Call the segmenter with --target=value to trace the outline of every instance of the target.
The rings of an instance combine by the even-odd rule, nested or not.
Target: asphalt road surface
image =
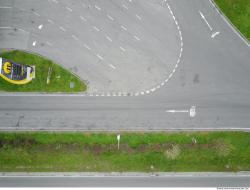
[[[183,42],[182,51],[165,50],[169,52],[177,52],[176,62],[173,66],[178,68],[172,70],[172,76],[167,68],[167,78],[155,86],[138,88],[139,92],[128,93],[106,92],[102,94],[92,92],[86,95],[76,96],[52,95],[54,96],[0,94],[0,130],[7,130],[122,130],[156,130],[179,129],[222,129],[249,130],[250,122],[250,66],[249,62],[250,54],[249,45],[240,38],[215,9],[209,0],[182,0],[178,1],[171,0],[167,1],[148,1],[160,9],[162,14],[166,10],[166,22],[170,25],[175,27],[176,42],[175,46],[180,48]],[[161,37],[170,35],[172,39],[173,27],[165,32],[161,29],[156,30],[162,32]],[[196,117],[190,117],[189,108],[196,105]],[[106,5],[101,1],[93,1],[93,3],[103,3],[102,7],[108,8],[110,4]],[[122,16],[121,18],[134,15],[135,11]],[[120,5],[131,2],[125,1],[115,1]],[[174,16],[176,22],[170,20],[169,14]],[[36,48],[32,39],[29,47]],[[157,28],[158,22],[151,28]],[[142,4],[137,4],[138,11]],[[180,111],[172,114],[171,110]],[[1,1],[0,2],[14,2],[18,1]],[[159,22],[165,22],[161,17]],[[76,51],[76,57],[81,53]],[[59,22],[65,22],[62,18]],[[136,79],[131,85],[137,82]],[[180,62],[177,57],[181,57]]]
[[[190,176],[184,176],[152,177],[74,177],[21,177],[0,177],[0,187],[250,187],[250,178],[246,176],[209,176],[204,177],[204,176],[199,177],[197,176],[194,177]]]

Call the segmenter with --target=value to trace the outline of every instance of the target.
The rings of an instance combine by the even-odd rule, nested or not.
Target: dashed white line
[[[105,36],[107,40],[110,40],[108,41],[112,42],[112,40],[109,36]]]
[[[124,52],[126,51],[126,49],[120,46],[119,48]]]
[[[74,35],[72,35],[72,38],[77,41],[79,40],[78,37],[77,37]]]
[[[40,14],[36,13],[38,12],[33,12],[36,16],[40,17]]]
[[[134,38],[138,41],[140,41],[140,38],[138,36],[134,36]]]
[[[114,21],[114,18],[112,16],[108,15],[106,16],[110,19],[108,20]]]
[[[48,19],[48,22],[52,24],[54,23],[52,20]]]
[[[85,17],[81,16],[80,15],[80,19],[86,22],[87,20]]]
[[[101,30],[95,26],[93,26],[94,29],[99,32]]]
[[[99,6],[95,5],[95,8],[100,11],[101,9]]]
[[[102,55],[97,54],[96,56],[101,60],[105,59],[101,56]]]
[[[110,64],[109,65],[112,69],[116,69],[116,67],[114,65]]]
[[[74,11],[70,8],[68,7],[67,7],[65,8],[70,12]]]
[[[59,27],[60,29],[61,30],[65,32],[67,30],[61,26]]]
[[[126,9],[127,11],[128,9],[128,7],[126,5],[122,4],[122,7]]]
[[[47,41],[46,44],[50,46],[52,46],[52,43]]]
[[[127,28],[125,26],[121,25],[121,28],[126,31],[127,31]]]
[[[86,44],[84,44],[84,47],[89,50],[91,50],[91,48]]]
[[[142,17],[137,14],[136,15],[137,19],[142,20]]]

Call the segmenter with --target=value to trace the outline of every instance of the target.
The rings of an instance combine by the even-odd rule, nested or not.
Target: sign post
[[[118,146],[118,150],[119,150],[120,140],[120,134],[117,135]]]

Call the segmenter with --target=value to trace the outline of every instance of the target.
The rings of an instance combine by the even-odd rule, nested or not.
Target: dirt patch
[[[179,145],[175,145],[173,144],[170,148],[166,149],[164,153],[167,158],[173,160],[177,159],[179,156],[181,152],[181,149]]]

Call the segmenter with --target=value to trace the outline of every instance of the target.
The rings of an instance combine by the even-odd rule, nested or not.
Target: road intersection
[[[249,130],[250,120],[250,79],[249,75],[250,69],[249,61],[250,55],[249,47],[232,29],[222,18],[211,2],[207,0],[175,1],[151,1],[149,7],[139,4],[132,8],[131,13],[122,14],[127,11],[130,2],[124,0],[106,5],[103,1],[91,1],[90,6],[87,1],[80,1],[100,15],[100,11],[109,10],[109,6],[113,7],[114,15],[121,15],[115,17],[108,14],[105,19],[111,20],[119,18],[127,24],[131,21],[122,18],[132,16],[138,23],[146,17],[139,13],[141,7],[146,11],[151,6],[162,11],[167,24],[164,24],[164,18],[158,19],[159,23],[147,28],[146,35],[142,39],[151,39],[149,35],[157,31],[163,39],[170,40],[165,53],[159,50],[159,54],[169,56],[168,52],[173,52],[173,62],[167,61],[171,66],[172,70],[160,68],[167,78],[161,81],[143,85],[137,90],[127,91],[127,85],[120,85],[126,90],[119,92],[115,91],[113,87],[109,86],[113,90],[100,93],[92,90],[87,94],[68,95],[64,94],[0,94],[0,130],[105,130],[117,131],[128,130],[177,130],[181,129],[194,130]],[[36,39],[30,36],[28,42],[29,50],[36,51],[50,57],[47,53],[51,52],[51,56],[61,56],[62,52],[67,56],[69,52],[65,49],[59,52],[60,47],[47,50],[48,46],[37,46],[43,36],[43,40],[55,38],[59,43],[61,39],[55,36],[59,33],[53,28],[47,28],[53,36],[34,35]],[[168,113],[167,110],[189,110],[192,106],[196,106],[195,118],[186,113]],[[67,14],[79,14],[79,10],[73,13],[77,4],[67,4],[68,1],[62,1]],[[106,44],[114,39],[110,36],[96,35],[93,39],[102,37]],[[63,23],[71,24],[69,19],[61,20],[59,24],[63,33],[66,28]],[[77,33],[71,37],[70,44],[77,40],[81,34]],[[37,25],[36,30],[42,30],[47,27],[41,22]],[[163,28],[159,28],[155,31],[151,28],[157,28],[160,23],[169,29],[164,32]],[[76,48],[76,57],[82,55],[82,49]],[[50,3],[52,8],[57,5],[56,1],[50,1],[43,4]],[[36,12],[37,7],[30,11],[39,14],[38,19],[43,17],[41,13]],[[118,28],[124,32],[128,29],[124,24]],[[95,22],[91,11],[88,18]],[[83,23],[86,18],[84,16],[79,18]],[[133,31],[140,31],[136,24]],[[85,49],[92,48],[86,42]],[[99,25],[92,29],[98,32]],[[152,80],[142,75],[141,79]],[[18,42],[22,50],[23,41]],[[125,45],[118,49],[122,53]],[[123,44],[130,43],[126,39]],[[130,82],[137,85],[138,81]],[[22,6],[29,6],[28,2]],[[118,29],[110,31],[115,33]],[[88,70],[88,65],[83,66]],[[47,16],[53,12],[47,12]],[[153,46],[152,51],[157,47]],[[124,72],[129,73],[130,69]],[[98,20],[98,24],[103,23]],[[26,26],[26,30],[31,25]],[[54,22],[50,19],[49,23]],[[132,32],[126,37],[131,36]],[[114,12],[121,9],[122,11]],[[36,42],[35,46],[31,45]]]

